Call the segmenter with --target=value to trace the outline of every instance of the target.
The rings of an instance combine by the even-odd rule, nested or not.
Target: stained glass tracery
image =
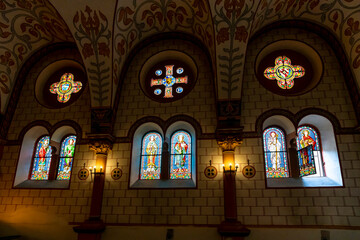
[[[285,138],[284,133],[280,128],[271,127],[266,129],[263,133],[263,137],[264,149],[265,158],[266,178],[278,178],[289,177],[288,164],[286,151]]]
[[[62,103],[64,103],[68,102],[70,98],[72,93],[76,93],[80,91],[82,87],[82,83],[79,81],[74,81],[74,75],[71,73],[66,73],[61,76],[60,81],[52,84],[49,89],[52,94],[57,94],[57,100]]]
[[[73,161],[74,154],[75,150],[76,138],[75,134],[67,137],[62,141],[61,145],[60,154],[60,158],[57,176],[57,180],[69,180],[70,178]]]
[[[161,86],[161,85],[165,86],[164,94],[163,98],[173,98],[173,87],[179,86],[177,85],[180,84],[187,84],[188,82],[188,76],[186,75],[175,77],[174,74],[174,65],[166,65],[164,66],[165,70],[165,76],[162,77],[164,78],[154,79],[152,78],[150,82],[150,87],[157,86]],[[175,70],[178,75],[182,75],[184,73],[184,69],[180,67]],[[160,77],[163,75],[163,71],[159,69],[155,71],[155,75]],[[154,94],[159,95],[163,92],[159,88],[154,91]],[[177,90],[179,87],[176,89],[176,93],[180,93],[179,94],[183,92],[181,89],[181,91]]]
[[[320,147],[318,135],[316,131],[312,128],[309,126],[302,126],[297,129],[297,147],[299,151],[298,153],[300,172],[300,176],[304,176],[313,175],[317,173],[316,168],[316,162],[320,162],[318,164],[318,166],[319,171],[321,159]],[[305,148],[309,148],[311,145],[311,149],[308,150],[309,154],[311,154],[314,156],[311,158],[304,158],[301,156],[301,152],[300,150]]]
[[[174,133],[171,138],[171,148],[170,171],[170,179],[191,179],[191,146],[192,148],[191,136],[188,132],[181,130]]]
[[[48,180],[51,160],[51,154],[50,137],[48,136],[43,136],[38,140],[35,151],[33,161],[33,163],[30,180]]]
[[[302,66],[298,65],[291,65],[291,59],[286,56],[280,56],[275,59],[275,66],[273,67],[269,67],[265,69],[264,74],[265,77],[270,80],[277,80],[277,85],[282,89],[291,89],[294,85],[294,78],[300,78],[304,76],[305,74],[305,70]]]
[[[140,179],[160,179],[161,165],[162,142],[162,138],[160,134],[156,132],[149,132],[143,137],[142,144],[141,156],[140,175]]]

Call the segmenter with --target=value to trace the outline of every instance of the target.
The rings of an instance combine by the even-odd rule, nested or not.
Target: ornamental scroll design
[[[110,67],[105,64],[109,61],[110,55],[110,44],[111,32],[109,29],[109,25],[107,17],[100,11],[93,10],[88,6],[86,6],[84,11],[78,11],[73,18],[73,23],[76,30],[75,38],[80,46],[82,56],[87,63],[87,71],[89,80],[92,99],[95,106],[105,106],[110,105],[110,94],[111,90],[110,73]]]
[[[22,63],[29,55],[49,42],[74,42],[72,36],[66,24],[51,4],[46,0],[15,0],[17,1],[2,0],[0,3],[0,87],[0,100],[1,112],[5,107],[5,103],[1,103],[1,98],[10,94],[14,85],[13,81],[16,79],[17,72],[21,67]]]
[[[217,56],[219,88],[220,98],[225,98],[230,99],[241,91],[241,82],[244,60],[244,54],[246,50],[246,46],[248,39],[250,29],[254,14],[253,9],[256,8],[256,1],[234,0],[218,0],[215,2],[214,11],[215,15],[213,18],[215,27],[218,56]]]
[[[210,14],[210,9],[207,1],[203,0],[135,0],[127,6],[123,5],[117,9],[114,26],[114,52],[113,77],[116,85],[118,84],[119,74],[126,58],[134,46],[143,39],[154,34],[168,32],[185,32],[199,37],[211,52],[212,58],[215,54],[213,38],[213,26]]]

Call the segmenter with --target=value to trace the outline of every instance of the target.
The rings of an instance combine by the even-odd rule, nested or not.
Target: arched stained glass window
[[[289,177],[287,157],[284,132],[280,128],[271,127],[266,129],[263,133],[264,152],[265,156],[266,178],[280,178]]]
[[[74,154],[76,141],[76,135],[72,135],[67,137],[63,140],[61,144],[60,155],[59,165],[58,167],[57,180],[69,180],[70,178],[72,167]]]
[[[31,175],[30,179],[33,180],[48,180],[49,176],[49,172],[51,160],[51,154],[50,137],[48,136],[43,136],[37,142],[33,160]]]
[[[170,179],[191,179],[191,146],[191,135],[185,131],[181,130],[174,133],[171,138],[171,148],[170,171]]]
[[[313,159],[310,157],[305,157],[299,156],[300,176],[314,175],[315,176],[323,176],[324,172],[323,171],[323,167],[321,155],[320,140],[317,131],[313,128],[309,126],[300,126],[297,130],[297,146],[298,150],[300,150],[311,146],[312,148],[307,151],[311,153],[307,155],[313,155]],[[299,154],[302,152],[301,150]]]
[[[140,173],[140,179],[160,179],[161,165],[162,142],[162,138],[160,134],[156,132],[148,132],[143,138],[142,143]]]

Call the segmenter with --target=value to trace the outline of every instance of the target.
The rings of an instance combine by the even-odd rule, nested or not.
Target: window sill
[[[68,180],[27,180],[25,181],[20,183],[14,186],[14,188],[18,188],[35,189],[68,189],[69,187],[70,181]]]
[[[170,188],[196,188],[195,180],[194,182],[193,179],[187,179],[185,180],[138,180],[129,186],[129,188],[159,188],[163,189]]]
[[[267,181],[267,188],[296,188],[301,187],[299,188],[308,187],[343,187],[342,181],[338,182],[328,177],[305,177],[301,178],[286,178],[270,179],[266,179]]]

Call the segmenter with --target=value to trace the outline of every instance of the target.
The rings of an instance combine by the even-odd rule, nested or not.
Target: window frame
[[[319,150],[316,150],[320,152],[320,161],[321,166],[319,167],[323,168],[319,170],[321,171],[320,176],[316,175],[318,174],[314,175],[304,176],[305,177],[326,177],[326,173],[325,164],[323,156],[323,149],[322,145],[321,136],[319,130],[314,125],[310,124],[300,124],[296,129],[296,141],[297,141],[299,136],[298,135],[298,129],[301,127],[309,127],[313,129],[316,132],[318,139]],[[301,150],[300,149],[299,150],[297,145],[297,151]],[[316,163],[315,166],[316,168]],[[314,150],[313,151],[314,153]]]
[[[164,189],[187,188],[196,188],[196,160],[197,156],[196,145],[196,132],[194,127],[188,122],[180,120],[172,124],[163,132],[162,128],[157,123],[151,122],[147,122],[141,125],[135,130],[132,141],[131,161],[129,183],[129,189]],[[167,161],[162,155],[162,161],[161,168],[167,167],[167,173],[165,177],[161,174],[160,179],[140,179],[140,170],[139,172],[141,162],[140,160],[142,148],[142,141],[144,136],[150,132],[157,132],[163,137],[163,146],[165,142],[169,145],[168,146],[169,157]],[[171,136],[178,131],[186,131],[190,136],[192,141],[191,168],[191,173],[192,177],[189,179],[170,179],[170,158]],[[140,148],[138,147],[140,138],[141,140]],[[162,149],[162,153],[164,153],[164,149]]]
[[[76,140],[75,143],[75,147],[73,148],[76,148],[76,143],[77,145],[78,138],[76,134],[72,134],[70,133],[63,136],[60,142],[60,145],[58,157],[56,165],[54,164],[56,169],[54,170],[56,171],[55,178],[54,180],[58,181],[70,181],[71,179],[72,172],[73,170],[73,166],[76,152],[74,149],[74,153],[72,157],[72,160],[70,172],[70,178],[68,180],[66,179],[57,179],[58,177],[59,171],[59,167],[61,160],[62,156],[61,158],[62,145],[65,139],[70,136],[75,136]]]
[[[51,166],[52,158],[52,154],[50,158],[49,169],[48,179],[41,180],[31,179],[32,175],[32,170],[33,172],[35,158],[37,146],[38,145],[40,140],[45,137],[49,137],[49,147],[51,147],[50,142],[51,142],[51,138],[50,135],[46,134],[44,134],[37,138],[37,140],[35,142],[33,150],[31,163],[30,165],[30,169],[29,173],[28,180],[35,181],[46,181],[51,180],[53,179],[49,179],[52,165]]]
[[[286,164],[284,161],[284,165],[287,166],[287,171],[286,171],[288,175],[287,177],[281,177],[276,179],[278,179],[289,178],[291,175],[291,170],[290,166],[289,157],[287,149],[287,138],[286,140],[287,135],[285,129],[284,130],[281,126],[275,125],[269,125],[271,126],[267,126],[262,132],[262,148],[264,151],[264,155],[263,153],[264,159],[265,177],[267,179],[275,179],[272,177],[267,177],[266,170],[267,166],[266,165],[266,156],[265,147],[264,132],[270,128],[276,128],[283,132],[284,137],[283,141],[285,142],[283,143],[285,148],[284,151],[283,151],[286,158]]]

